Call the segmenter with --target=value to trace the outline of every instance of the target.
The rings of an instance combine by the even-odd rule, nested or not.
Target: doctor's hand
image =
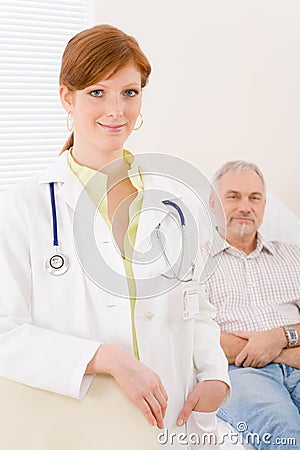
[[[205,412],[213,412],[217,410],[222,403],[225,397],[229,391],[229,386],[224,382],[217,380],[207,380],[198,382],[188,396],[186,401],[183,407],[178,416],[177,423],[178,426],[182,426],[188,419],[192,411]]]
[[[123,391],[128,397],[142,412],[150,424],[162,429],[164,428],[163,420],[166,411],[168,398],[167,394],[159,376],[136,358],[117,346],[106,344],[102,344],[88,365],[85,374],[107,373],[113,376],[115,380]]]

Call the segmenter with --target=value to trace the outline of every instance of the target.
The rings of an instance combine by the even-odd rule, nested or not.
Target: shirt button
[[[145,318],[148,320],[152,320],[154,316],[155,315],[151,312],[147,312],[145,315]]]

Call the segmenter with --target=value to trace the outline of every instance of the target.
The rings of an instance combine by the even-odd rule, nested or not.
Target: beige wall
[[[300,2],[296,0],[285,1],[281,0],[190,0],[184,1],[172,0],[117,0],[113,2],[94,0],[93,23],[111,23],[136,37],[152,63],[153,69],[149,86],[145,89],[143,106],[144,126],[129,141],[127,147],[136,152],[154,151],[174,154],[190,160],[210,177],[218,166],[229,159],[246,159],[257,163],[264,172],[269,189],[282,200],[300,217],[300,30]]]

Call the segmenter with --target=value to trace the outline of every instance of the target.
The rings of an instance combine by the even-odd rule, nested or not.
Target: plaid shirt
[[[206,283],[206,289],[209,301],[216,306],[217,312],[216,320],[223,332],[243,331],[261,331],[300,322],[300,247],[275,241],[271,242],[265,242],[258,232],[256,249],[249,255],[233,247],[218,235],[219,247],[212,252],[212,259],[217,267]]]

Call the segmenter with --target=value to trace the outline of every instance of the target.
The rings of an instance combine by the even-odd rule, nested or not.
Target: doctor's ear
[[[73,104],[73,92],[69,90],[69,89],[67,86],[61,85],[59,89],[60,100],[62,105],[66,112],[69,112]]]

